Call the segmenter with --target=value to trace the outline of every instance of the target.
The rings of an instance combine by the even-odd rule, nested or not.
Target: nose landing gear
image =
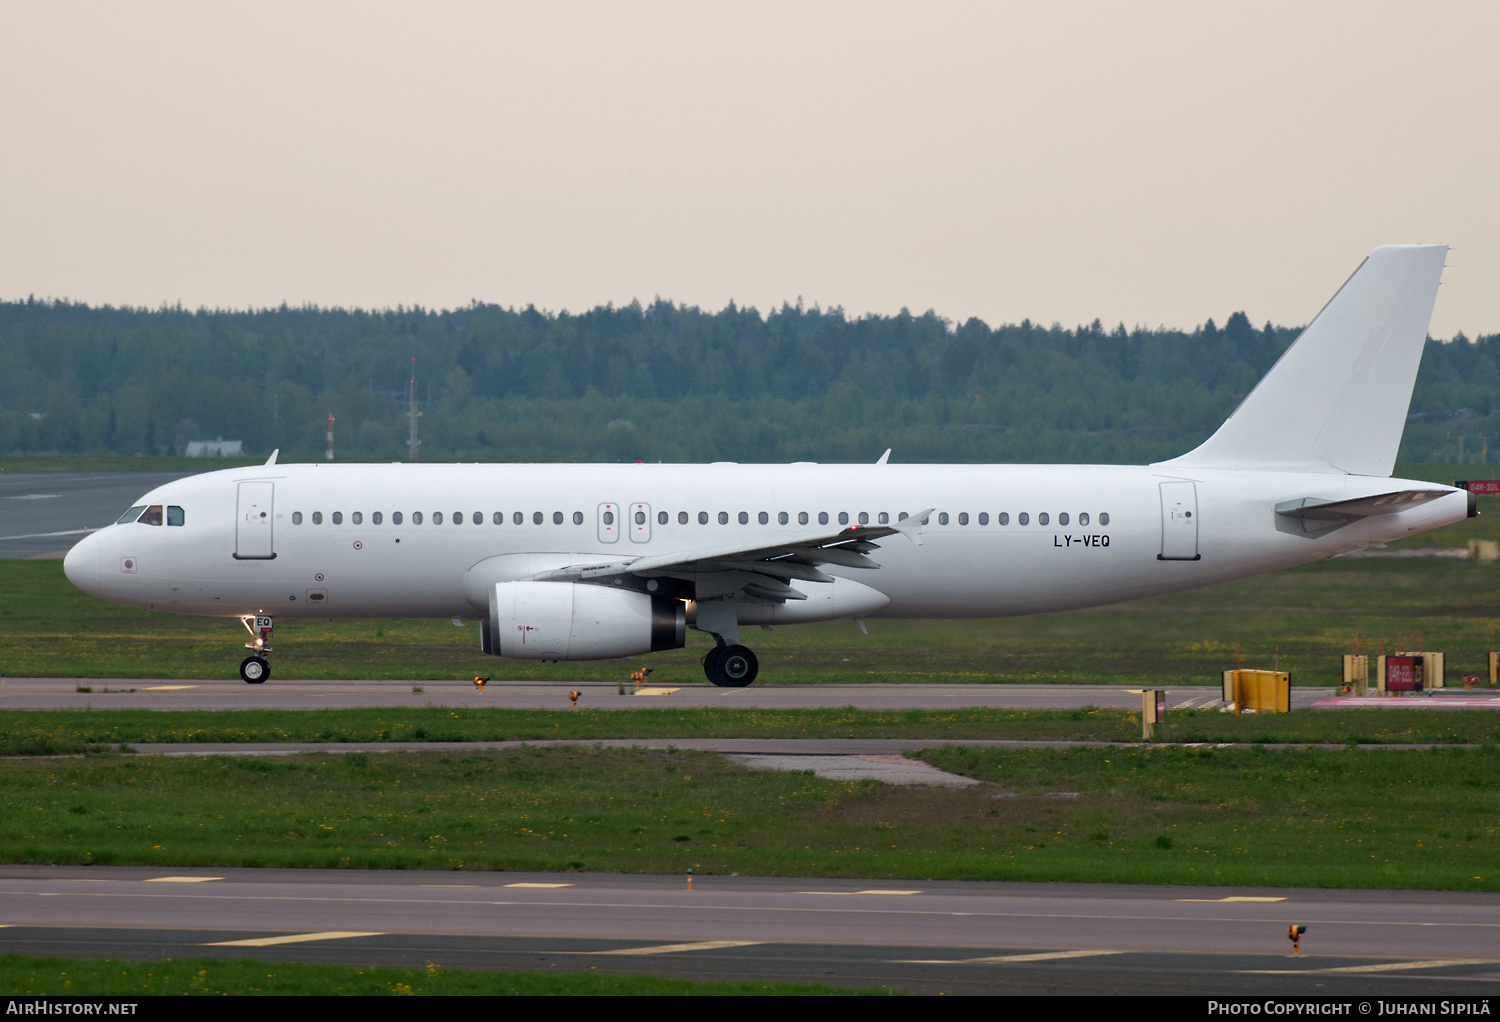
[[[240,665],[240,675],[243,681],[250,684],[262,684],[270,677],[271,669],[265,655],[272,653],[272,648],[267,644],[273,631],[273,620],[270,616],[256,615],[241,616],[241,622],[251,634],[254,641],[245,644],[246,648],[252,650],[252,654],[244,659]]]

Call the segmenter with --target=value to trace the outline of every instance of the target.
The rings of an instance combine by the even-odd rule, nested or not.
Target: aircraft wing
[[[744,594],[779,601],[807,599],[806,595],[791,587],[790,581],[833,582],[833,578],[818,568],[821,564],[874,570],[879,564],[866,555],[880,547],[873,541],[901,534],[917,542],[917,534],[932,512],[932,508],[889,525],[851,525],[841,529],[791,533],[770,542],[745,543],[575,565],[539,573],[536,580],[584,582],[625,574],[648,578],[668,577],[693,583],[697,600]]]

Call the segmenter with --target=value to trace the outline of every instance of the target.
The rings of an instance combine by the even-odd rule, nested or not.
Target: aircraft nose
[[[101,566],[101,543],[96,535],[90,534],[85,536],[71,548],[65,557],[63,567],[66,576],[76,587],[92,595],[98,595],[100,590]]]

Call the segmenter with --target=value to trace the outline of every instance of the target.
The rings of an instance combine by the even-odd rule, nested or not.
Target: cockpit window
[[[183,526],[185,521],[184,508],[177,506],[168,506],[167,511],[167,525],[172,526]]]
[[[124,513],[117,519],[116,524],[123,524],[136,521],[145,509],[144,505],[132,507]]]
[[[138,520],[141,523],[154,526],[161,526],[163,523],[163,505],[150,505],[145,511]]]

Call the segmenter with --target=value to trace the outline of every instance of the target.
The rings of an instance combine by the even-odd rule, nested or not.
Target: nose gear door
[[[273,515],[274,482],[243,482],[238,485],[235,559],[274,559],[276,555],[273,548]]]

